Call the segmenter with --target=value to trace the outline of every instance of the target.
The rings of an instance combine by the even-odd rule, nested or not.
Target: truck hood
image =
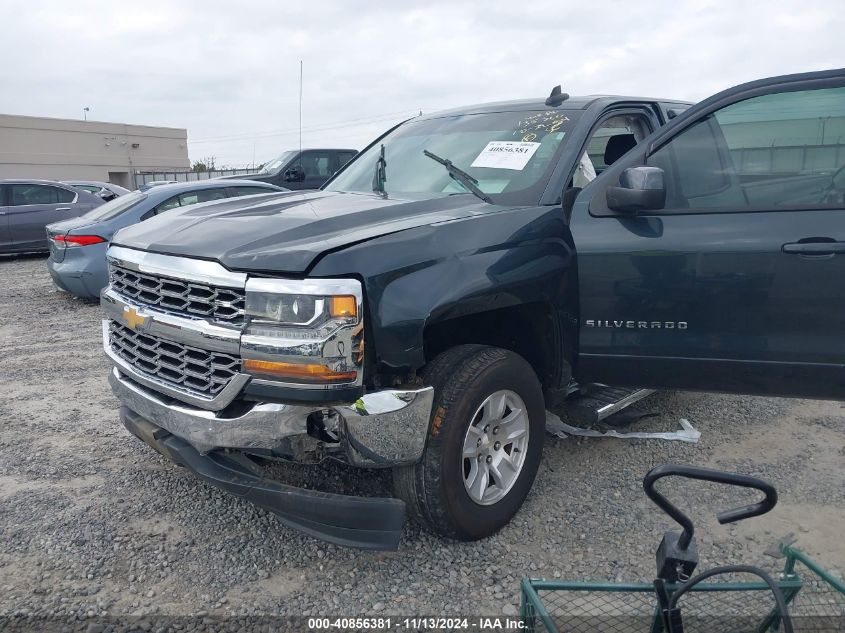
[[[180,211],[169,211],[152,219],[120,230],[113,239],[113,243],[132,248],[179,256],[216,260],[229,269],[278,273],[305,273],[322,254],[358,242],[424,225],[490,213],[503,207],[485,203],[470,195],[454,195],[422,200],[384,198],[375,194],[314,191],[284,193],[270,196],[237,198],[192,206]]]

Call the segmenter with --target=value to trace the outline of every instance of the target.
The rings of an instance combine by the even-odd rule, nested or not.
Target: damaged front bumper
[[[398,499],[355,497],[295,488],[265,478],[247,461],[221,451],[216,451],[203,455],[188,442],[153,424],[123,405],[120,411],[121,421],[131,433],[174,462],[188,468],[205,481],[277,514],[282,522],[309,535],[340,545],[366,549],[397,550],[405,517],[405,504]]]
[[[303,463],[314,463],[330,458],[361,467],[388,467],[413,463],[419,460],[424,449],[433,395],[432,387],[415,390],[387,390],[365,395],[353,404],[322,407],[270,403],[239,402],[234,413],[198,409],[157,393],[135,382],[114,366],[109,376],[110,386],[121,402],[120,419],[129,431],[169,459],[188,468],[205,481],[274,512],[283,523],[311,535],[336,544],[367,549],[397,549],[405,516],[405,504],[398,499],[347,496],[297,488],[264,477],[250,459],[250,455],[282,458]]]
[[[122,404],[152,423],[185,440],[201,453],[223,448],[312,464],[329,457],[354,466],[374,468],[412,464],[418,461],[424,451],[433,399],[433,389],[429,387],[403,390],[393,389],[366,394],[353,403],[330,405],[310,405],[267,403],[240,401],[231,413],[195,408],[160,394],[140,384],[114,366],[109,376],[111,388]]]

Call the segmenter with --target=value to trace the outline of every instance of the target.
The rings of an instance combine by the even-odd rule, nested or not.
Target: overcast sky
[[[187,128],[191,160],[214,156],[218,165],[238,166],[259,163],[298,145],[299,60],[304,62],[303,145],[362,147],[387,126],[414,114],[479,102],[547,95],[558,82],[571,94],[629,94],[697,100],[737,83],[765,76],[845,66],[845,14],[841,0],[741,1],[583,2],[490,0],[474,2],[428,0],[424,2],[378,1],[321,2],[180,0],[166,2],[0,1],[0,86],[0,113],[82,119],[82,108],[90,107],[89,119]]]

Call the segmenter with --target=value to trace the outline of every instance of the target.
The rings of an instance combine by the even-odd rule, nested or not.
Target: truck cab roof
[[[692,102],[672,99],[611,95],[588,95],[584,96],[570,96],[557,106],[546,105],[546,98],[538,98],[484,103],[439,111],[422,116],[419,120],[431,119],[454,115],[512,111],[541,111],[546,110],[555,111],[576,110],[583,111],[591,108],[602,109],[612,104],[638,103],[649,102],[685,106],[692,106]]]

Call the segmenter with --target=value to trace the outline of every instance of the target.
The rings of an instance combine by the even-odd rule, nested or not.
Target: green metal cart
[[[643,482],[647,495],[684,527],[683,533],[667,532],[657,552],[658,573],[654,583],[594,583],[524,579],[521,584],[521,617],[523,630],[531,632],[564,633],[735,633],[798,632],[845,633],[845,585],[790,543],[782,542],[775,551],[786,560],[779,576],[773,579],[763,570],[745,565],[735,565],[717,568],[692,576],[698,557],[691,521],[654,489],[654,481],[671,475],[760,489],[767,495],[761,503],[720,514],[718,520],[724,524],[768,512],[775,505],[777,497],[773,487],[761,480],[735,474],[668,464],[652,470]]]

